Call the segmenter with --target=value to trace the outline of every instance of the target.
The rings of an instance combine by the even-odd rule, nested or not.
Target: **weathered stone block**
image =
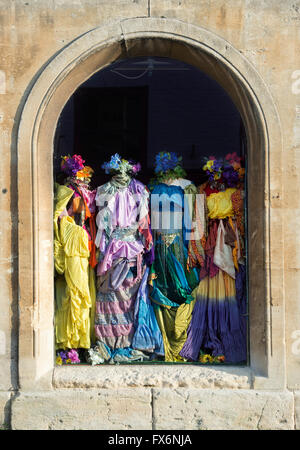
[[[271,430],[294,429],[293,408],[293,394],[287,391],[273,392],[246,390],[217,390],[175,389],[154,389],[153,401],[154,429],[189,430],[193,429],[212,430],[248,430],[252,429]],[[299,414],[300,412],[300,396],[299,398]]]
[[[12,429],[36,430],[47,429],[90,429],[112,429],[126,430],[131,429],[151,429],[152,425],[151,396],[151,391],[146,389],[90,390],[56,390],[47,392],[21,393],[14,401],[12,405]]]
[[[245,389],[250,388],[251,382],[251,372],[248,367],[207,367],[192,365],[174,365],[168,366],[149,365],[145,366],[132,366],[118,365],[70,367],[66,366],[57,367],[54,369],[53,382],[54,387],[58,389],[67,388],[102,389],[118,389],[120,385],[124,388],[141,388],[145,387],[168,388],[199,388],[218,389],[222,388],[233,389]]]

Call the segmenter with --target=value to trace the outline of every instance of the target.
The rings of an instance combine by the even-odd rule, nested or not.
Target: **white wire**
[[[134,77],[130,77],[123,74],[117,71],[118,70],[111,69],[111,72],[113,72],[127,79],[136,79],[140,78],[145,75],[148,71],[149,69],[147,68],[143,73],[139,75]]]

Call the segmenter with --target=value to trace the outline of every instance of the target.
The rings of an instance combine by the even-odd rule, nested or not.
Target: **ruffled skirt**
[[[236,363],[245,362],[247,357],[246,344],[246,319],[241,317],[242,309],[242,305],[237,303],[236,290],[236,281],[226,273],[220,270],[213,278],[207,277],[202,280],[192,294],[196,300],[191,321],[187,333],[187,339],[180,353],[182,357],[188,360],[197,361],[199,357],[200,350],[211,353],[214,356],[225,355],[225,362]],[[238,294],[244,291],[242,286]]]

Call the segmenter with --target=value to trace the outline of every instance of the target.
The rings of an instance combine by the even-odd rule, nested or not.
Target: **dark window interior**
[[[59,168],[62,155],[79,153],[95,171],[92,184],[93,188],[107,181],[108,177],[101,168],[103,162],[109,160],[112,154],[119,153],[123,157],[139,161],[143,166],[138,178],[147,184],[153,175],[155,153],[162,151],[173,151],[181,155],[189,178],[197,184],[203,181],[202,167],[203,157],[213,155],[220,157],[233,152],[244,155],[245,149],[245,134],[240,115],[229,96],[219,84],[194,67],[179,61],[167,58],[137,58],[119,61],[97,73],[81,86],[77,90],[67,103],[60,116],[55,139],[54,166],[55,175],[59,177]]]

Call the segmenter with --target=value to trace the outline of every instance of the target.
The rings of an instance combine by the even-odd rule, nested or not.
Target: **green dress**
[[[181,182],[176,185],[173,181],[172,185],[161,183],[154,186],[151,193],[152,230],[154,236],[155,258],[150,271],[149,281],[150,287],[150,297],[153,303],[157,320],[163,337],[165,354],[165,361],[183,361],[179,353],[186,339],[186,333],[189,325],[194,304],[194,300],[191,294],[194,288],[199,284],[197,269],[187,269],[188,242],[186,238],[187,229],[185,221],[188,216],[183,210],[188,207],[184,194],[197,194],[196,187],[190,183],[183,189]]]

